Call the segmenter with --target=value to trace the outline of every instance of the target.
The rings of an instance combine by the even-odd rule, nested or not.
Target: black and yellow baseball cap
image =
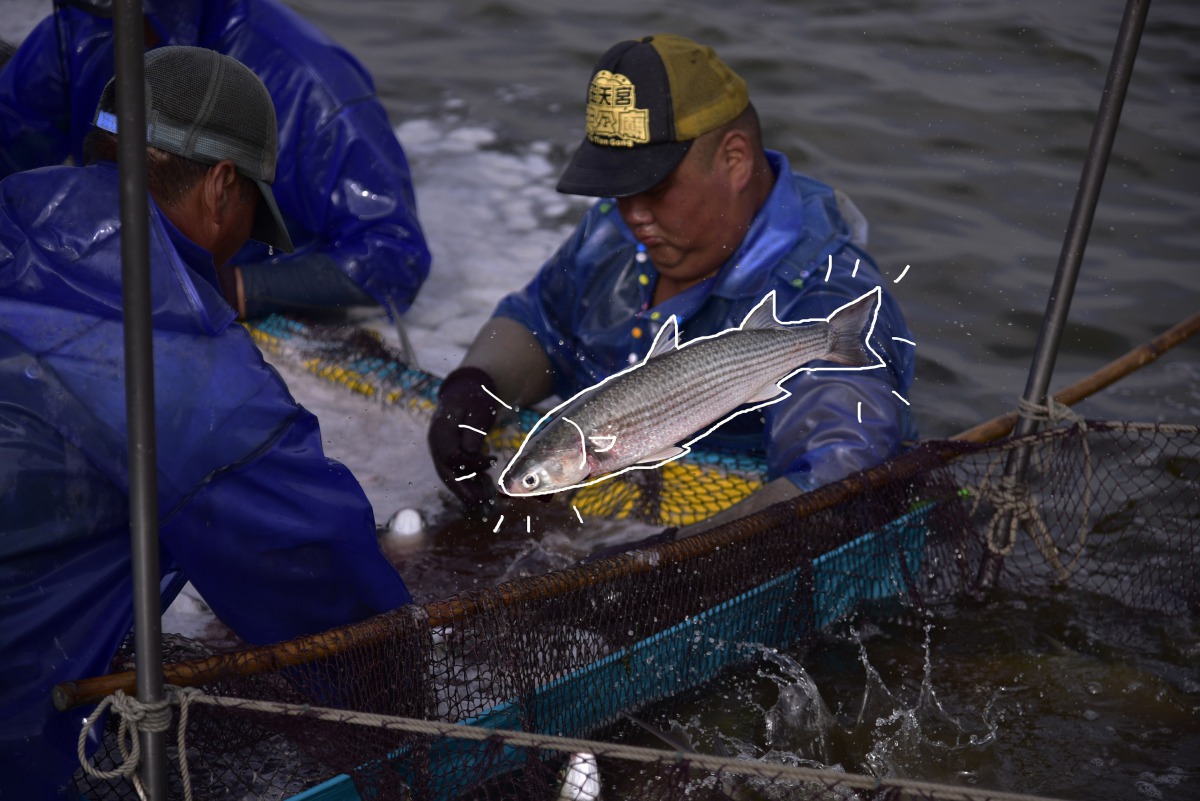
[[[713,49],[675,34],[657,34],[633,41],[625,41],[611,47],[595,65],[588,90],[586,136],[557,183],[557,190],[569,194],[617,197],[637,194],[656,186],[678,165],[696,138],[734,119],[750,104],[745,81],[719,59]]]

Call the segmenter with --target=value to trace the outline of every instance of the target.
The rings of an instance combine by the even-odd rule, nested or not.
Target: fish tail
[[[829,320],[829,351],[824,358],[829,361],[853,367],[869,366],[878,362],[865,347],[865,339],[874,320],[880,297],[878,288],[865,294],[857,300],[841,308]]]

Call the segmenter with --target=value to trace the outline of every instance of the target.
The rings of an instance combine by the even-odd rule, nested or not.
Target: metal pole
[[[1057,354],[1111,151],[1149,6],[1151,0],[1128,0],[1126,5],[1070,219],[1023,398],[1022,409],[1013,436],[1029,434],[1036,430],[1039,421],[1023,409],[1027,405],[1044,406]],[[997,580],[1003,557],[989,550],[982,561],[978,578],[978,589],[985,590],[993,586]],[[1030,452],[1026,447],[1012,452],[1006,464],[1005,479],[1022,481],[1029,464]],[[1005,547],[1013,545],[1010,537]]]
[[[144,33],[141,0],[118,0],[113,4],[117,98],[124,329],[126,406],[129,454],[131,544],[138,699],[145,704],[163,701],[161,638],[160,552],[158,530],[153,362],[149,252],[149,212],[147,196],[146,124],[144,70]],[[141,737],[142,758],[141,779],[151,801],[167,799],[165,732],[142,732]]]

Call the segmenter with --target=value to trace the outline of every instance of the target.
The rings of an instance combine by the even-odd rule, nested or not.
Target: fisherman
[[[272,97],[280,124],[276,196],[297,251],[288,255],[261,243],[250,243],[230,260],[236,266],[224,276],[224,294],[243,320],[274,312],[315,313],[344,307],[382,305],[393,318],[409,309],[428,273],[431,259],[419,222],[408,163],[367,71],[355,58],[277,0],[144,0],[145,46],[183,45],[207,47],[239,60],[262,78]],[[66,157],[81,165],[83,145],[100,93],[115,68],[111,0],[56,0],[53,13],[32,31],[0,75],[0,178],[20,170],[63,163]]]
[[[445,377],[427,439],[440,477],[470,510],[485,507],[496,495],[482,434],[494,426],[502,402],[525,408],[555,394],[564,400],[645,358],[660,327],[673,315],[678,319],[681,343],[734,328],[773,290],[778,321],[820,320],[877,286],[883,291],[871,345],[887,365],[868,372],[804,372],[783,384],[792,396],[752,414],[739,415],[705,438],[705,444],[765,453],[771,482],[721,517],[740,516],[876,464],[896,454],[917,432],[906,401],[915,366],[911,338],[899,308],[864,245],[866,224],[849,199],[820,182],[792,171],[784,154],[763,148],[758,118],[744,81],[709,48],[677,35],[661,34],[616,44],[601,57],[591,74],[586,107],[586,135],[557,184],[559,192],[599,197],[573,233],[524,288],[505,297],[475,339],[459,367]]]
[[[222,620],[248,643],[266,644],[349,624],[411,602],[406,585],[378,547],[372,509],[360,485],[344,466],[324,456],[317,420],[295,402],[220,294],[218,274],[249,237],[288,253],[293,246],[273,198],[277,123],[269,95],[259,78],[232,58],[198,47],[153,48],[145,57],[150,215],[149,228],[162,604],[165,609],[189,580]],[[0,770],[6,799],[56,798],[78,765],[75,744],[85,712],[55,713],[50,688],[63,681],[104,673],[132,623],[130,523],[117,144],[114,80],[102,94],[83,156],[88,166],[56,166],[18,173],[0,181],[0,621]]]

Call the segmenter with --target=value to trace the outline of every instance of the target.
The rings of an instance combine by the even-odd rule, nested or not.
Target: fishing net
[[[1073,421],[1033,435],[988,445],[954,441],[926,441],[890,462],[701,534],[392,612],[346,628],[268,648],[167,660],[166,681],[183,687],[167,739],[175,761],[179,723],[185,719],[183,749],[194,797],[209,799],[694,799],[699,798],[878,799],[1011,798],[1004,788],[958,787],[829,770],[794,753],[742,758],[666,746],[647,748],[614,741],[614,727],[653,703],[705,685],[768,650],[802,644],[835,622],[884,608],[922,611],[990,591],[1047,589],[1103,597],[1126,607],[1169,615],[1194,615],[1200,599],[1196,578],[1200,549],[1200,427],[1196,426]],[[719,487],[729,476],[719,456],[702,456],[680,473],[626,487],[617,482],[594,508],[670,525],[705,492],[707,476]],[[380,363],[340,360],[335,380],[385,399],[401,378],[384,354]],[[126,673],[59,687],[65,702],[103,697],[132,681]],[[133,798],[129,782],[80,775],[77,783],[87,799]],[[429,404],[437,381],[421,379],[386,403]],[[96,761],[113,770],[124,758],[112,747]],[[171,781],[178,797],[184,797],[184,778],[174,761]],[[716,508],[736,494],[707,500]]]

